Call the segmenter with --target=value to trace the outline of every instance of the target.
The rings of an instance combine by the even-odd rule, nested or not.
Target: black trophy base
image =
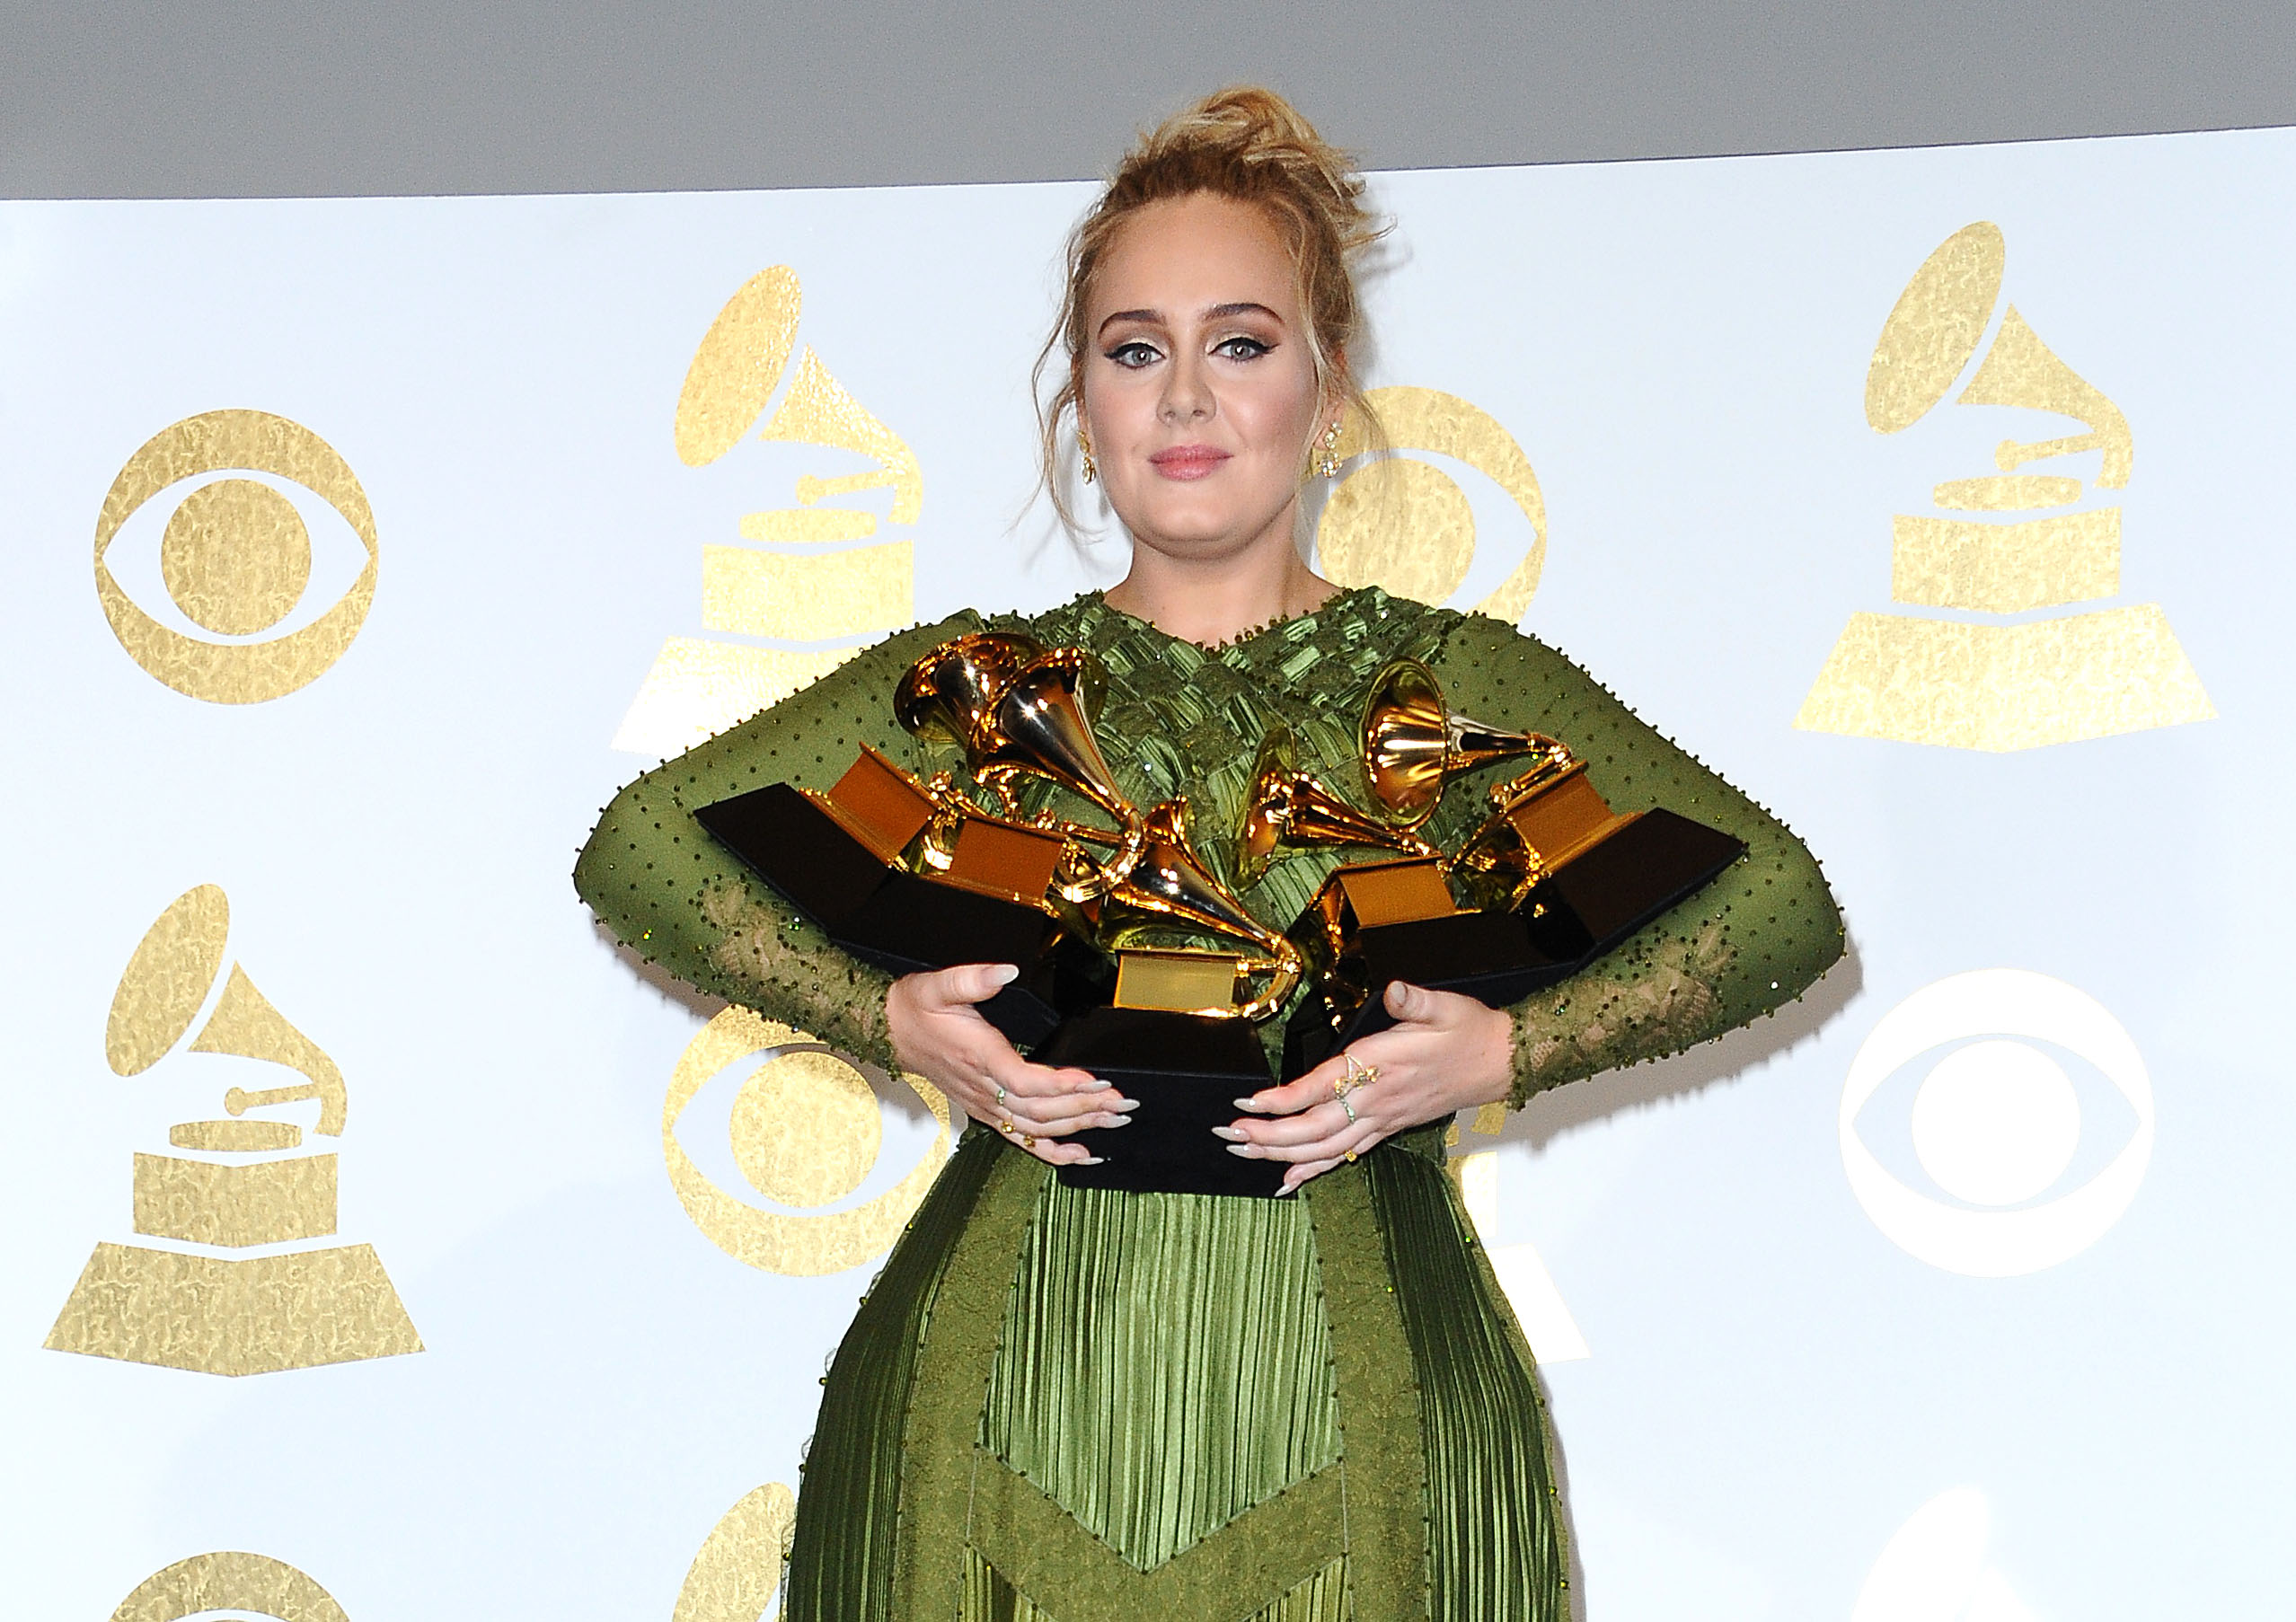
[[[1567,914],[1588,939],[1579,968],[1609,952],[1657,917],[1707,886],[1745,852],[1745,844],[1733,836],[1663,808],[1648,809],[1563,867],[1534,890],[1528,906],[1544,904],[1551,910]]]
[[[1304,1073],[1359,1038],[1395,1024],[1385,1005],[1384,990],[1394,980],[1471,996],[1493,1007],[1506,1006],[1573,973],[1585,943],[1567,928],[1542,927],[1534,932],[1519,913],[1469,912],[1428,920],[1360,928],[1338,969],[1345,989],[1338,1001],[1312,992],[1287,1025],[1284,1066],[1286,1079]]]
[[[1241,1118],[1233,1101],[1265,1089],[1274,1080],[1255,1026],[1240,1018],[1211,1018],[1173,1012],[1107,1007],[1069,1018],[1032,1057],[1041,1064],[1085,1068],[1140,1105],[1126,1126],[1080,1132],[1064,1139],[1102,1158],[1102,1165],[1061,1167],[1058,1177],[1071,1186],[1138,1192],[1271,1197],[1278,1193],[1289,1162],[1250,1159],[1228,1153],[1228,1145],[1211,1130]]]
[[[787,784],[776,784],[701,808],[693,814],[701,824],[850,955],[897,975],[972,963],[1014,963],[1021,971],[1020,978],[978,1006],[982,1015],[1018,1046],[1041,1042],[1058,1026],[1064,1010],[1107,1002],[1111,974],[1098,956],[1076,947],[1042,909],[890,868],[811,798]]]
[[[1286,1027],[1285,1075],[1295,1078],[1360,1038],[1394,1024],[1384,1005],[1385,986],[1396,980],[1476,997],[1491,1007],[1504,1007],[1582,971],[1670,909],[1704,887],[1744,853],[1742,841],[1661,807],[1637,815],[1541,883],[1513,913],[1480,912],[1362,930],[1346,964],[1348,987],[1364,989],[1360,1001],[1335,1009],[1329,999],[1310,995]]]

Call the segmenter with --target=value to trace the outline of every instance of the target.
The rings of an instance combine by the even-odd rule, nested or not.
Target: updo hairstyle
[[[1166,119],[1128,152],[1101,195],[1071,234],[1065,254],[1065,286],[1060,316],[1037,362],[1043,477],[1060,517],[1073,525],[1058,473],[1064,421],[1081,411],[1089,301],[1098,269],[1130,215],[1153,203],[1203,193],[1254,205],[1277,227],[1293,261],[1297,303],[1309,318],[1305,336],[1320,395],[1360,415],[1377,438],[1376,422],[1344,357],[1357,334],[1362,316],[1351,262],[1387,229],[1360,202],[1365,185],[1347,155],[1329,145],[1285,98],[1263,87],[1233,85]],[[1065,357],[1058,388],[1046,397],[1042,384],[1057,352]]]

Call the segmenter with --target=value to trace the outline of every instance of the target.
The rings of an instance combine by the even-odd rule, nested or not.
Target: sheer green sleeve
[[[1797,997],[1841,955],[1845,940],[1839,912],[1813,855],[1779,821],[1665,738],[1555,649],[1478,615],[1459,623],[1432,662],[1453,708],[1495,724],[1541,731],[1560,738],[1588,763],[1588,777],[1615,811],[1665,806],[1744,840],[1747,853],[1721,877],[1576,977],[1530,997],[1514,1009],[1515,1079],[1509,1103],[1518,1108],[1538,1091],[1626,1063],[1663,1057],[1754,1020]],[[1446,797],[1444,815],[1468,824],[1480,808],[1481,779]]]
[[[606,808],[577,861],[576,889],[623,941],[684,981],[811,1033],[834,1047],[896,1071],[883,1009],[889,975],[846,956],[711,838],[692,817],[694,808],[777,781],[823,790],[835,782],[866,743],[922,774],[938,764],[896,723],[890,702],[898,677],[925,649],[978,624],[967,615],[896,634],[861,653],[810,686],[630,783]]]

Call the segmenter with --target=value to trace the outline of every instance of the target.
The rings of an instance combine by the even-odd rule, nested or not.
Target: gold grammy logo
[[[238,1551],[221,1551],[196,1556],[172,1565],[142,1582],[116,1609],[110,1622],[178,1622],[181,1618],[219,1612],[233,1612],[285,1622],[349,1622],[345,1611],[320,1584],[293,1566],[267,1556]]]
[[[726,1254],[755,1268],[787,1275],[813,1276],[845,1270],[886,1252],[925,1194],[949,1148],[951,1115],[946,1098],[920,1076],[901,1078],[931,1111],[939,1129],[928,1153],[891,1188],[849,1209],[809,1214],[857,1189],[879,1159],[882,1133],[881,1105],[869,1080],[855,1064],[801,1032],[736,1005],[721,1011],[691,1042],[674,1070],[662,1113],[663,1149],[673,1187],[693,1221]],[[729,1067],[762,1053],[772,1055],[742,1085],[731,1107],[729,1133],[735,1160],[755,1190],[788,1211],[769,1211],[724,1192],[693,1162],[676,1136],[677,1121],[703,1086]]]
[[[2210,718],[2215,712],[2159,605],[2147,604],[2010,622],[1855,613],[1794,721],[1797,728],[2003,753]],[[1893,528],[1892,600],[1903,604],[2000,617],[2104,600],[2120,592],[2121,507],[2082,504],[2083,480],[2071,472],[2022,471],[2095,453],[2095,486],[2116,491],[2130,482],[2133,437],[2122,410],[2058,357],[2009,304],[1957,404],[2019,408],[2071,419],[2087,431],[2031,441],[2005,438],[1994,451],[1995,472],[1938,483],[1932,503],[1945,514],[1897,515]],[[1951,235],[1915,273],[1886,320],[1869,366],[1865,407],[1870,427],[1894,435],[1927,417],[1976,357],[2000,299],[2007,253],[2000,227],[1980,221]]]
[[[755,1489],[734,1505],[717,1523],[693,1560],[673,1611],[672,1622],[760,1622],[782,1581],[794,1523],[795,1495],[787,1485],[774,1481]]]
[[[95,534],[94,571],[99,601],[123,648],[152,676],[187,696],[219,703],[254,703],[295,692],[331,668],[355,639],[372,604],[379,549],[372,512],[357,477],[334,450],[305,427],[267,412],[235,410],[207,412],[172,424],[131,455],[105,496]],[[225,469],[263,474],[304,487],[326,500],[356,533],[366,551],[365,566],[343,595],[309,623],[263,641],[205,639],[166,627],[130,600],[107,560],[124,524],[155,495],[183,480]],[[243,476],[212,480],[193,488],[169,516],[159,542],[160,573],[169,596],[189,621],[221,638],[253,638],[287,621],[303,598],[313,570],[311,533],[294,503],[274,485]]]
[[[255,1247],[304,1246],[337,1230],[337,1156],[301,1152],[302,1126],[247,1111],[315,1100],[319,1135],[340,1138],[345,1124],[348,1089],[334,1062],[277,1011],[234,963],[210,1016],[187,1051],[266,1061],[301,1074],[301,1083],[251,1091],[234,1085],[224,1095],[225,1117],[177,1123],[168,1133],[172,1154],[135,1154],[132,1219],[137,1234],[199,1248],[178,1249],[100,1242],[45,1344],[49,1349],[236,1376],[415,1352],[423,1347],[374,1250],[366,1245],[273,1249],[261,1256],[230,1255]],[[114,1073],[134,1077],[164,1059],[188,1033],[220,978],[229,923],[228,901],[220,887],[203,884],[177,897],[146,932],[120,979],[109,1013],[105,1054]]]
[[[737,525],[743,545],[708,544],[703,547],[702,626],[769,644],[674,637],[667,640],[613,742],[616,749],[660,757],[675,754],[820,677],[876,636],[914,620],[913,542],[881,538],[876,512],[822,501],[880,488],[892,493],[886,523],[905,528],[918,522],[923,479],[911,448],[839,385],[809,346],[790,365],[796,345],[801,289],[795,271],[780,265],[759,273],[728,302],[702,338],[687,372],[674,422],[674,445],[682,462],[695,468],[716,462],[744,442],[781,389],[780,401],[756,439],[805,444],[859,455],[870,464],[861,472],[797,479],[794,506],[742,515]]]
[[[1444,605],[1465,581],[1478,550],[1477,526],[1470,499],[1454,478],[1438,464],[1402,453],[1423,452],[1449,458],[1482,472],[1507,494],[1528,524],[1525,552],[1506,578],[1473,605],[1476,611],[1513,624],[1521,619],[1536,592],[1543,565],[1548,531],[1542,498],[1532,465],[1517,443],[1496,419],[1464,399],[1433,389],[1393,385],[1367,394],[1396,454],[1360,462],[1332,491],[1317,523],[1317,548],[1322,573],[1342,586],[1377,585],[1398,595]],[[1337,451],[1343,461],[1362,458],[1371,446],[1363,420],[1350,417]]]

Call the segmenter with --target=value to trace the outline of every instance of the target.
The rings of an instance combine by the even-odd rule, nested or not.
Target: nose
[[[1184,351],[1166,371],[1164,390],[1160,404],[1160,415],[1167,423],[1199,420],[1212,416],[1216,404],[1203,357]]]

